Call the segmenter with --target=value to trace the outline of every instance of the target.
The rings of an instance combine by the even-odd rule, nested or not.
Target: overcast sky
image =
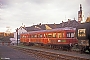
[[[8,29],[5,27],[9,26],[12,30],[12,31],[16,31],[14,30],[22,25],[22,23],[27,26],[31,26],[31,25],[35,24],[35,25],[40,23],[45,24],[51,24],[55,23],[58,24],[62,22],[62,21],[66,22],[68,19],[72,19],[73,20],[75,18],[77,20],[79,8],[80,4],[82,4],[82,6],[84,14],[84,19],[86,19],[86,17],[90,16],[90,0],[0,0],[0,31],[6,32],[5,31]]]

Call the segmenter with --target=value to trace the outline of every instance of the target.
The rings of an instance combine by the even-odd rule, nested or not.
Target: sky
[[[68,21],[68,19],[74,20],[72,19],[76,18],[74,19],[78,20],[78,12],[80,9],[79,10],[80,4],[82,4],[82,8],[84,16],[84,21],[89,15],[90,17],[90,0],[0,0],[0,32],[4,32],[8,29],[6,28],[10,28],[12,32],[13,32],[22,25],[22,23],[26,26],[30,26],[40,24],[38,23],[47,24],[60,24],[63,20],[64,22]]]

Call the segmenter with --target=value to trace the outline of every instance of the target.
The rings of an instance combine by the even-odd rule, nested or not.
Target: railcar
[[[64,48],[62,49],[69,47],[70,46],[78,43],[78,41],[75,36],[75,28],[59,28],[55,29],[47,30],[33,31],[21,34],[20,37],[20,42],[24,43],[25,44],[33,45],[34,44],[38,44],[51,47],[52,48]]]
[[[80,48],[82,52],[89,53],[90,53],[90,22],[85,22],[87,23],[81,23],[76,29],[76,36],[78,40],[78,44],[80,47],[78,48]]]

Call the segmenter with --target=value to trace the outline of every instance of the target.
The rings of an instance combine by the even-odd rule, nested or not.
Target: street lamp
[[[16,29],[17,37],[17,47],[18,45],[18,28]]]

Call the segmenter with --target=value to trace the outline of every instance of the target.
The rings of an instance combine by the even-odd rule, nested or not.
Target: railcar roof
[[[76,30],[76,28],[68,27],[64,27],[66,28],[59,28],[47,30],[45,30],[33,31],[27,32],[22,34],[26,34],[27,33],[27,34],[31,33],[35,33],[44,32],[49,32],[56,31],[67,30]]]

